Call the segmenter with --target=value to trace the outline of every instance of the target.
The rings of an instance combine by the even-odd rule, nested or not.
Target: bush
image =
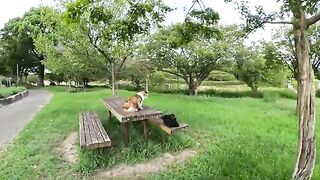
[[[0,98],[5,98],[18,93],[23,91],[27,89],[26,88],[21,86],[17,86],[19,87],[12,87],[4,88],[0,88]]]
[[[246,97],[261,98],[263,97],[263,93],[259,91],[257,92],[249,91],[251,90],[245,91],[222,91],[211,89],[210,90],[202,91],[198,92],[199,95],[214,96],[222,97],[227,98],[239,98]]]
[[[320,98],[320,89],[317,89],[316,92],[316,97],[319,98]]]

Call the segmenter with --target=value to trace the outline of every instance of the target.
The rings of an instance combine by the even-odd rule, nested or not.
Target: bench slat
[[[80,133],[80,144],[82,148],[89,148],[93,149],[94,148],[100,148],[102,147],[111,146],[111,141],[102,125],[102,124],[96,113],[92,112],[84,112],[79,115]]]
[[[83,113],[82,116],[84,124],[84,128],[85,132],[84,130],[85,138],[85,146],[90,146],[88,145],[92,144],[91,136],[90,133],[90,129],[89,124],[86,117],[86,113]]]
[[[82,114],[80,114],[79,119],[79,127],[80,141],[80,146],[82,147],[86,145],[85,134],[84,123],[83,119]]]
[[[96,123],[100,131],[101,135],[102,136],[104,141],[106,142],[110,142],[110,147],[111,145],[111,141],[108,135],[107,134],[106,130],[104,129],[102,124],[101,121],[97,120],[96,119]]]
[[[98,130],[93,127],[92,116],[88,113],[86,113],[86,120],[88,123],[90,129],[90,133],[89,133],[91,141],[92,141],[92,144],[98,144],[99,142],[97,138],[97,135],[96,130]]]
[[[101,133],[100,128],[97,124],[97,121],[99,121],[95,114],[94,113],[91,117],[92,124],[94,129],[96,130],[95,133],[99,144],[100,143],[101,143],[105,141]]]

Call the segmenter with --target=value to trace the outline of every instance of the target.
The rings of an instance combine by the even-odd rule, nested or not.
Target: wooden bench
[[[71,85],[71,89],[69,89],[70,94],[71,93],[83,92],[87,91],[85,90],[85,86],[83,85]]]
[[[170,135],[175,134],[175,133],[184,129],[188,127],[188,124],[180,123],[178,124],[181,126],[177,127],[169,127],[164,124],[162,119],[158,118],[156,119],[148,119],[148,122],[155,125],[160,127],[163,131]]]
[[[89,149],[100,148],[104,147],[111,146],[111,141],[104,128],[103,127],[101,122],[96,113],[92,112],[81,112],[79,116],[79,127],[80,143],[80,147],[83,148]]]

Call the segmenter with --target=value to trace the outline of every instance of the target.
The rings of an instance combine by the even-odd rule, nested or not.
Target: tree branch
[[[182,75],[168,70],[163,69],[159,69],[159,71],[165,72],[171,74],[182,78],[184,79],[186,78]]]
[[[97,37],[94,41],[93,39],[88,32],[89,41],[94,47],[95,48],[107,59],[109,63],[112,63],[109,56],[106,54],[108,53],[105,53],[101,48],[100,50],[100,46],[99,48],[96,43],[98,39]]]
[[[320,12],[317,13],[313,16],[308,19],[307,18],[307,22],[308,26],[309,26],[315,23],[320,20]]]

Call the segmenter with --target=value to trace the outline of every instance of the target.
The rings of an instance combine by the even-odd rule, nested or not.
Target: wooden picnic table
[[[143,110],[140,110],[136,112],[129,112],[123,111],[122,107],[125,100],[119,97],[111,97],[103,99],[103,103],[107,108],[109,112],[109,119],[111,118],[112,114],[119,120],[119,122],[123,124],[125,143],[128,144],[129,142],[129,123],[133,121],[139,121],[143,122],[144,130],[144,135],[145,139],[147,139],[149,133],[147,121],[149,119],[157,119],[161,117],[162,113],[163,112],[159,111],[147,106],[143,106]]]

